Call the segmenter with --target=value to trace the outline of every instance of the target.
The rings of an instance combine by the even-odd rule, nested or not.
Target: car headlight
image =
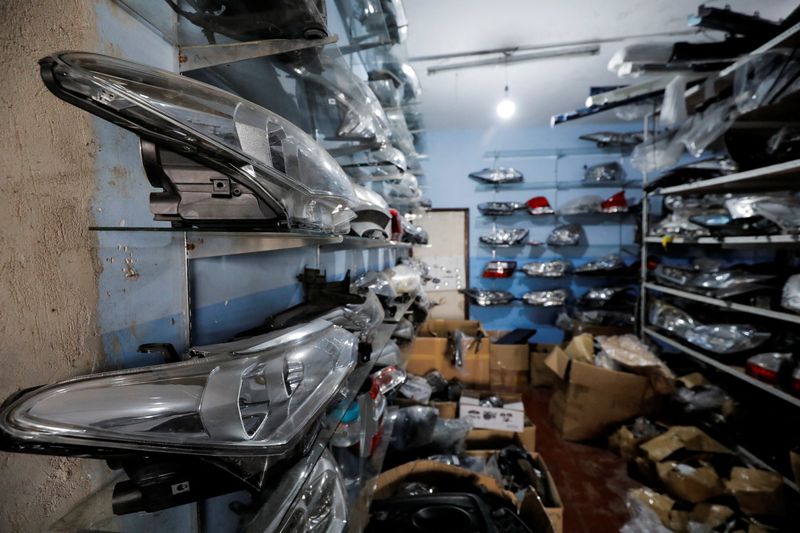
[[[324,320],[316,320],[304,325],[234,342],[196,348],[189,351],[194,357],[188,361],[84,376],[41,387],[7,402],[0,414],[0,432],[13,450],[60,448],[73,446],[216,456],[264,456],[286,453],[302,440],[357,362],[357,339],[353,334]]]
[[[346,233],[354,215],[348,206],[355,196],[350,180],[332,157],[309,136],[289,121],[266,109],[223,90],[165,71],[104,55],[76,52],[64,52],[43,58],[40,62],[42,78],[49,89],[60,98],[134,132],[144,139],[216,170],[253,194],[266,206],[264,219],[281,213],[289,227],[331,233]],[[189,209],[189,221],[204,222]],[[208,195],[212,197],[218,192],[209,190]]]

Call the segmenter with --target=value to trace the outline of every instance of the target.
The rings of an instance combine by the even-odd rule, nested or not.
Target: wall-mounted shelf
[[[681,343],[650,328],[644,328],[644,333],[653,338],[699,361],[722,371],[729,375],[769,393],[774,396],[795,406],[800,407],[800,399],[790,395],[768,384],[762,382],[748,375],[740,369],[727,365],[715,359],[686,346]]]
[[[593,146],[587,146],[556,148],[538,148],[507,150],[498,150],[488,151],[483,154],[483,159],[489,159],[494,160],[508,158],[543,158],[552,157],[559,158],[567,156],[598,155],[616,155],[624,153],[630,150],[626,150],[622,147],[599,147],[595,145]]]
[[[795,246],[800,245],[800,234],[796,235],[748,236],[739,236],[718,238],[712,237],[702,237],[694,239],[682,237],[670,237],[650,236],[646,237],[645,242],[650,243],[656,243],[666,245],[674,244],[693,245],[721,245],[724,247],[744,247],[758,245]]]
[[[641,186],[642,180],[623,180],[604,182],[586,182],[582,180],[571,180],[569,181],[553,181],[529,182],[502,184],[478,184],[475,188],[475,192],[498,192],[508,190],[570,190],[578,188],[604,188],[615,189],[626,188],[636,186]]]
[[[685,291],[648,282],[644,286],[649,290],[656,291],[675,296],[681,298],[711,305],[722,308],[788,322],[800,324],[800,315],[796,314],[777,311],[737,303],[714,298],[691,292]]]
[[[783,190],[797,187],[800,176],[800,159],[788,162],[777,164],[737,173],[687,184],[662,188],[649,194],[653,195],[682,194],[694,194],[714,192],[729,192],[741,190],[755,189],[759,191],[772,190]]]

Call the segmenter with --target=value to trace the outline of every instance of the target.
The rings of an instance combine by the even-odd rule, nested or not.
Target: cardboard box
[[[648,459],[654,462],[664,461],[679,453],[685,456],[690,455],[699,455],[718,454],[733,455],[732,451],[707,435],[697,427],[691,426],[673,426],[662,434],[647,441],[640,445],[640,449]]]
[[[691,464],[682,462],[667,461],[656,464],[657,475],[670,495],[678,499],[692,503],[700,503],[723,494],[725,490],[721,479],[714,468],[708,463]]]
[[[462,394],[459,404],[459,418],[471,420],[474,428],[518,432],[523,431],[525,415],[521,394],[499,393],[488,391],[471,390],[467,389]],[[504,407],[485,407],[480,405],[480,398],[489,394],[495,394],[503,400]]]
[[[563,533],[563,520],[564,506],[556,485],[543,457],[539,454],[532,450],[528,450],[532,457],[539,462],[541,466],[547,481],[547,490],[551,496],[552,501],[548,506],[532,486],[526,489],[520,503],[519,513],[525,520],[526,509],[526,505],[531,507],[540,506],[543,508],[552,526],[555,533]],[[492,450],[466,450],[467,455],[483,457],[487,459],[491,456],[497,454],[499,450],[496,449]],[[518,438],[516,444],[521,442]]]
[[[528,344],[497,344],[493,342],[490,345],[490,389],[501,391],[516,391],[525,389],[529,386],[530,358],[529,353],[530,349]],[[490,339],[500,339],[507,331],[488,331]]]
[[[519,508],[519,514],[531,530],[544,533],[554,533],[553,527],[546,510],[538,498],[526,498],[520,503],[514,494],[503,489],[494,478],[469,471],[465,469],[428,460],[418,460],[397,467],[382,473],[377,477],[375,486],[374,499],[379,500],[392,497],[396,491],[401,485],[411,482],[418,482],[436,486],[440,492],[463,492],[465,483],[477,487],[482,491],[507,500]]]
[[[420,328],[418,335],[411,345],[407,368],[410,373],[423,376],[433,369],[441,372],[445,379],[457,378],[467,384],[482,387],[490,387],[490,343],[488,338],[473,342],[464,355],[463,367],[456,367],[453,363],[453,356],[451,342],[449,338],[453,332],[459,330],[472,337],[486,334],[479,321],[455,320],[427,320]]]
[[[466,440],[466,449],[469,451],[492,450],[497,450],[510,445],[517,445],[521,446],[530,452],[535,452],[536,447],[536,428],[534,424],[524,426],[522,432],[503,431],[483,429],[472,429],[468,434]]]
[[[563,350],[556,346],[544,362],[559,378],[549,406],[550,413],[556,427],[565,440],[579,441],[598,437],[611,427],[634,417],[654,410],[658,405],[659,398],[646,377],[630,373],[609,370],[584,361],[590,360],[591,335],[575,337]]]
[[[731,470],[730,479],[726,483],[726,489],[736,500],[741,511],[749,516],[770,515],[781,515],[785,514],[784,499],[784,482],[782,476],[776,473],[752,468],[735,467]]]
[[[530,362],[530,382],[533,387],[553,387],[558,379],[555,373],[550,370],[545,363],[547,357],[558,344],[540,343],[531,345]]]

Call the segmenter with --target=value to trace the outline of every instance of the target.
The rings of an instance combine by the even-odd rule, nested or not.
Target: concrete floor
[[[563,441],[552,426],[547,410],[551,392],[546,389],[534,389],[524,395],[526,413],[537,427],[536,448],[545,460],[557,486],[564,505],[564,533],[594,533],[617,532],[628,519],[624,498],[626,490],[642,486],[627,476],[625,463],[621,458],[604,447],[602,442],[590,445]]]

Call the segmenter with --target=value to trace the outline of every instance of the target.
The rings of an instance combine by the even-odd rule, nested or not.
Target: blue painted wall
[[[557,191],[553,183],[581,180],[584,166],[616,160],[623,164],[629,179],[640,179],[640,175],[619,152],[575,156],[502,158],[498,160],[484,158],[485,152],[529,149],[592,148],[594,143],[580,140],[579,135],[603,130],[630,131],[641,129],[639,122],[630,123],[561,125],[557,127],[523,128],[497,126],[490,130],[427,130],[426,135],[426,151],[430,157],[424,162],[426,193],[437,208],[470,208],[470,287],[508,290],[518,297],[529,291],[569,287],[574,297],[580,296],[590,286],[602,286],[607,282],[567,277],[561,279],[545,280],[530,278],[518,271],[511,279],[490,280],[480,277],[485,264],[492,259],[492,249],[479,243],[479,235],[491,233],[493,222],[499,227],[523,227],[530,230],[529,239],[533,241],[545,241],[553,227],[564,222],[577,222],[584,226],[586,238],[582,246],[560,248],[523,246],[496,250],[496,259],[516,260],[520,267],[528,261],[567,258],[577,265],[624,248],[630,252],[622,255],[629,263],[639,258],[634,243],[635,219],[631,216],[585,217],[569,219],[555,216],[533,217],[522,211],[510,217],[491,218],[482,216],[476,207],[479,203],[493,200],[524,202],[534,196],[544,195],[555,210],[573,198],[589,194],[605,198],[617,192],[619,188],[587,188]],[[536,328],[540,331],[534,339],[538,342],[559,342],[563,333],[553,326],[560,308],[538,309],[516,302],[511,305],[485,308],[470,306],[471,318],[481,320],[488,329]],[[525,175],[524,187],[509,187],[496,192],[486,189],[467,177],[468,173],[495,165],[515,167]],[[629,204],[637,203],[641,197],[641,187],[628,187],[626,194]]]

